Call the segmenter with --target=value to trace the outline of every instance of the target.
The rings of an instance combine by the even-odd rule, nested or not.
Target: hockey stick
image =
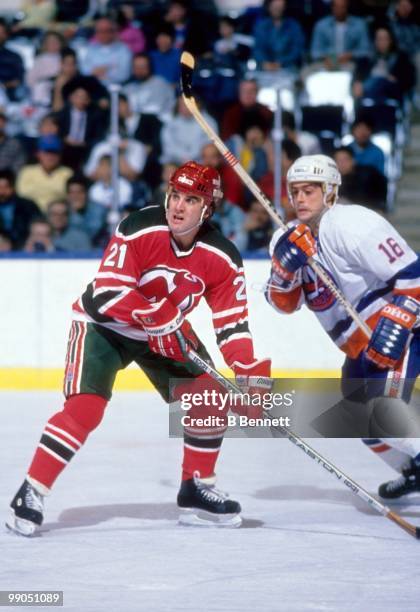
[[[357,483],[338,468],[332,463],[321,455],[301,438],[295,434],[289,429],[280,425],[270,426],[283,435],[296,446],[302,450],[308,456],[325,469],[329,473],[334,476],[356,495],[363,500],[378,513],[384,516],[396,524],[416,539],[420,539],[420,528],[408,522],[388,507],[380,502]],[[242,395],[241,389],[221,374],[201,357],[189,346],[181,332],[177,330],[176,335],[185,358],[193,363],[215,380],[222,386],[236,395]],[[271,417],[270,413],[263,410],[264,416]]]
[[[211,140],[227,162],[238,175],[275,222],[279,227],[286,231],[288,228],[273,207],[269,200],[250,176],[241,165],[238,159],[229,150],[212,128],[206,121],[202,115],[195,100],[192,89],[192,80],[195,63],[194,57],[188,52],[184,51],[181,56],[181,89],[184,101],[187,107],[198,123]],[[324,283],[333,294],[337,300],[344,308],[359,328],[363,331],[367,338],[371,337],[372,332],[368,325],[361,318],[355,309],[348,301],[317,262],[313,258],[309,258],[308,263],[312,269]]]

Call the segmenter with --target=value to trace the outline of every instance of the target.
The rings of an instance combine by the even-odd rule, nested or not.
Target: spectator
[[[67,201],[70,207],[69,227],[85,231],[91,239],[95,246],[102,239],[106,224],[106,220],[107,210],[101,205],[88,199],[88,181],[83,175],[75,175],[67,181],[66,188]]]
[[[112,183],[112,171],[111,156],[105,155],[100,158],[96,169],[93,176],[95,180],[88,193],[89,200],[103,207],[108,210],[112,208],[114,195],[114,191]],[[120,209],[127,205],[131,204],[133,192],[132,187],[129,182],[123,176],[119,176],[118,181],[118,203]]]
[[[12,170],[16,174],[24,164],[26,160],[26,155],[19,140],[8,136],[6,132],[7,119],[5,114],[0,111],[0,170],[8,168]]]
[[[224,195],[223,199],[227,204],[242,208],[246,207],[244,200],[244,186],[241,180],[232,167],[225,163],[221,154],[213,143],[208,143],[202,148],[201,155],[201,163],[204,165],[208,165],[217,169],[221,177],[222,187]]]
[[[420,26],[419,19],[415,19],[415,6],[413,0],[398,0],[395,5],[390,7],[390,25],[396,40],[398,41],[399,48],[408,55],[415,66],[416,70],[417,92],[417,107],[419,107],[419,101],[420,97],[419,93],[420,83]],[[419,8],[417,2],[417,9]]]
[[[12,101],[16,101],[22,98],[24,92],[23,91],[22,86],[24,75],[24,67],[20,55],[8,49],[6,45],[9,35],[7,25],[4,19],[0,19],[0,82],[5,89],[9,99]]]
[[[375,167],[380,173],[385,174],[385,157],[382,149],[373,143],[371,139],[373,131],[373,126],[367,119],[359,118],[352,124],[352,133],[355,140],[349,145],[353,152],[356,163],[360,165],[369,165]]]
[[[27,73],[26,78],[26,82],[30,90],[31,100],[34,105],[39,105],[49,107],[51,103],[53,88],[53,81],[60,71],[61,61],[61,52],[63,45],[63,39],[57,32],[51,31],[47,31],[43,37],[39,54],[35,58],[33,66]]]
[[[415,69],[407,54],[398,50],[396,41],[390,28],[384,26],[378,28],[375,33],[375,45],[374,54],[371,60],[360,65],[356,72],[353,90],[355,97],[368,97],[378,102],[382,101],[387,98],[395,99],[401,102],[404,96],[412,90],[415,84]]]
[[[163,206],[165,202],[167,192],[169,188],[169,181],[172,175],[178,166],[175,162],[168,162],[163,164],[161,172],[161,182],[156,188],[153,193],[152,199],[153,203]]]
[[[355,61],[369,57],[371,49],[367,27],[365,21],[361,18],[349,15],[349,0],[332,0],[331,8],[332,14],[319,20],[315,25],[312,38],[310,54],[313,62],[321,62],[324,69],[330,70],[349,69],[353,70]],[[322,67],[315,64],[314,68]]]
[[[128,4],[123,4],[118,8],[116,16],[116,21],[118,28],[118,38],[120,42],[124,43],[133,54],[139,53],[144,51],[146,46],[146,40],[144,35],[139,26],[139,23],[135,21],[135,14],[134,7],[127,3]]]
[[[64,48],[60,55],[61,59],[59,71],[53,83],[52,100],[52,111],[61,111],[64,106],[63,87],[74,77],[78,74],[77,58],[74,50],[69,48]]]
[[[259,126],[267,136],[273,126],[273,113],[264,105],[257,101],[258,88],[257,83],[254,79],[240,81],[239,90],[239,97],[238,101],[228,108],[223,115],[221,125],[221,136],[224,141],[234,134],[244,135],[249,126]]]
[[[54,82],[53,91],[52,108],[55,112],[63,109],[66,100],[71,92],[77,87],[84,87],[88,92],[93,102],[97,104],[99,108],[107,109],[109,105],[108,102],[108,92],[106,88],[97,78],[91,75],[81,75],[78,68],[76,55],[73,49],[67,48],[61,52],[61,63],[60,72]]]
[[[13,249],[20,249],[27,238],[29,231],[29,225],[34,218],[40,216],[40,211],[36,204],[31,200],[24,198],[18,196],[15,191],[15,175],[11,170],[5,169],[0,171],[0,230],[7,233],[13,245]]]
[[[45,252],[50,253],[56,251],[52,239],[52,229],[48,221],[41,217],[40,218],[34,219],[30,225],[29,234],[24,246],[24,251],[30,253],[41,253]]]
[[[58,115],[59,133],[64,143],[63,154],[63,163],[75,170],[81,167],[94,144],[103,136],[104,130],[104,126],[97,110],[91,102],[91,98],[89,92],[84,87],[76,85],[75,89],[69,93],[66,105]]]
[[[291,166],[302,154],[300,147],[293,140],[285,139],[282,141],[281,164],[281,207],[283,210],[283,221],[288,222],[296,218],[295,212],[289,200],[286,177],[288,171]],[[258,185],[268,198],[277,206],[279,204],[275,201],[274,180],[274,150],[270,149],[268,156],[269,171],[259,180]]]
[[[348,203],[364,205],[377,211],[386,211],[386,205],[387,183],[386,178],[375,168],[371,166],[364,166],[356,164],[353,151],[350,147],[341,147],[334,153],[334,158],[341,174],[342,182],[340,189],[340,199],[348,202]]]
[[[306,131],[298,131],[296,128],[296,124],[294,116],[290,111],[282,111],[282,126],[284,133],[285,139],[292,141],[298,146],[301,152],[301,155],[312,155],[321,153],[321,146],[319,140],[316,135]]]
[[[217,35],[218,21],[219,17],[215,8],[213,0],[171,0],[167,4],[167,8],[164,14],[164,21],[165,25],[170,26],[174,33],[174,47],[179,50],[184,49],[188,49],[194,56],[199,57],[212,51]]]
[[[22,36],[28,36],[40,30],[45,30],[49,28],[54,18],[56,10],[55,2],[51,0],[27,0],[23,3],[22,10],[25,17],[12,27],[14,34],[18,33]]]
[[[286,0],[268,0],[267,5],[269,16],[257,22],[254,33],[255,35],[255,44],[253,54],[254,58],[261,69],[267,71],[278,71],[284,69],[295,71],[301,64],[305,43],[302,29],[298,22],[291,18],[283,17],[286,6]]]
[[[244,228],[246,214],[239,208],[228,203],[226,200],[223,199],[218,201],[215,211],[212,217],[212,223],[216,225],[225,237],[229,238],[235,245],[239,251],[243,251],[246,249],[248,240],[248,235]]]
[[[86,55],[83,62],[82,72],[86,75],[92,75],[96,77],[104,84],[117,83],[123,83],[130,77],[131,57],[131,52],[125,44],[117,40],[117,30],[115,22],[111,19],[107,17],[101,17],[97,19],[95,26],[95,37],[88,45]]]
[[[267,156],[268,150],[271,145],[270,141],[265,140],[264,133],[259,126],[251,126],[246,130],[244,139],[237,135],[232,137],[229,142],[229,147],[239,160],[244,168],[251,176],[256,181],[260,180],[263,175],[268,171],[268,160]]]
[[[393,34],[398,43],[400,50],[406,53],[414,60],[415,56],[420,53],[420,25],[414,20],[414,4],[413,0],[397,0],[396,4],[391,6],[390,11],[390,23]]]
[[[56,114],[52,113],[47,114],[42,116],[38,123],[36,128],[34,131],[37,136],[25,136],[24,140],[24,144],[28,159],[28,163],[36,163],[37,159],[36,157],[38,138],[42,136],[58,136],[59,132],[59,127]]]
[[[247,233],[246,251],[263,251],[265,252],[270,242],[273,231],[271,218],[265,209],[259,202],[254,200],[252,201],[244,223],[244,229]]]
[[[68,203],[64,200],[57,200],[48,204],[47,211],[47,218],[52,230],[52,239],[54,246],[57,251],[86,252],[92,249],[91,242],[87,233],[81,230],[70,226],[69,222],[70,214],[70,208]]]
[[[118,106],[119,122],[119,133],[126,137],[135,138],[139,125],[140,116],[136,113],[134,113],[132,108],[126,95],[124,94],[119,94]],[[160,125],[159,127],[158,134],[160,131]]]
[[[174,32],[172,26],[163,24],[158,30],[155,39],[156,48],[150,52],[150,56],[154,74],[163,78],[174,87],[178,86],[180,75],[180,61],[181,51],[173,46],[174,40]]]
[[[132,138],[122,138],[119,142],[119,171],[121,175],[129,181],[134,181],[139,178],[144,169],[147,157],[147,149],[142,143],[137,141]],[[96,144],[93,148],[83,171],[89,179],[94,178],[100,159],[105,155],[111,156],[112,152],[112,146],[109,137],[108,138]]]
[[[0,230],[0,253],[6,253],[12,251],[12,241],[8,233],[2,230]]]
[[[173,87],[164,79],[160,76],[155,75],[152,70],[151,61],[147,54],[141,53],[133,56],[132,71],[132,75],[122,89],[127,96],[131,107],[134,113],[156,115],[159,119],[164,120],[169,119],[175,105],[175,95]]]
[[[37,148],[37,153],[38,163],[34,165],[25,165],[18,174],[17,181],[17,191],[20,196],[33,198],[42,211],[45,211],[48,203],[55,199],[62,198],[65,196],[65,186],[68,179],[73,174],[70,168],[61,165],[61,155],[62,145],[60,140],[57,136],[51,135],[49,136],[42,136],[38,139]]]
[[[210,140],[192,116],[185,105],[182,97],[179,97],[177,103],[177,109],[174,117],[163,126],[161,134],[162,146],[162,151],[161,162],[165,163],[172,161],[179,165],[191,159],[198,159],[202,148]],[[215,121],[203,110],[203,115],[205,119],[216,132],[218,131]]]
[[[224,16],[220,18],[219,25],[219,34],[220,38],[214,43],[214,53],[221,58],[230,58],[232,64],[234,64],[238,61],[244,61],[248,59],[250,54],[250,49],[253,45],[254,41],[252,37],[247,35],[236,32],[236,21],[232,18],[228,16]]]
[[[230,166],[224,163],[223,158],[213,143],[209,143],[203,147],[201,154],[203,164],[214,168],[220,173],[222,186],[223,198],[217,203],[215,212],[212,218],[212,223],[215,223],[223,234],[231,240],[239,250],[244,250],[247,243],[247,235],[243,228],[245,220],[245,214],[241,207],[243,204],[243,187],[240,180]]]
[[[174,33],[173,47],[177,49],[183,49],[187,34],[187,4],[182,0],[171,0],[164,15],[164,21],[172,26]]]

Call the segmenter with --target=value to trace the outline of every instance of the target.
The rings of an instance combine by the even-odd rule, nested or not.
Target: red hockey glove
[[[273,385],[273,380],[271,377],[271,359],[265,359],[263,360],[255,361],[250,364],[243,364],[239,362],[233,362],[232,367],[236,377],[236,384],[240,387],[243,394],[249,394],[249,403],[245,404],[238,401],[231,408],[232,412],[252,418],[262,418],[263,414],[263,396],[270,393]]]
[[[277,283],[286,290],[292,287],[296,281],[296,274],[299,269],[307,263],[308,259],[316,253],[316,242],[308,226],[300,224],[295,227],[291,228],[283,234],[275,245],[272,259],[273,271],[277,278]]]
[[[166,297],[159,302],[150,304],[150,307],[135,310],[133,316],[140,322],[148,336],[148,341],[150,349],[154,352],[177,361],[186,361],[175,333],[179,329],[189,344],[196,350],[198,346],[198,340],[189,322],[184,319],[180,309],[174,306]]]
[[[372,361],[380,368],[394,368],[403,356],[410,337],[410,333],[420,314],[420,303],[415,299],[408,296],[398,295],[394,297],[393,301],[382,308],[381,315],[366,349],[366,357]]]

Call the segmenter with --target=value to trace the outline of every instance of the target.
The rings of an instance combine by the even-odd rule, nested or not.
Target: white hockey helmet
[[[319,154],[313,155],[303,156],[297,159],[288,170],[287,177],[287,185],[288,195],[292,205],[293,203],[290,188],[291,183],[304,182],[312,182],[321,183],[324,196],[324,206],[331,206],[336,203],[338,196],[338,188],[341,184],[341,175],[334,160],[326,155]]]

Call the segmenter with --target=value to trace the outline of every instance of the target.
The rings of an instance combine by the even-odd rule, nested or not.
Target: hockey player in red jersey
[[[349,396],[357,379],[364,381],[361,402],[371,407],[371,430],[390,435],[389,420],[399,423],[414,416],[408,406],[420,366],[420,259],[387,220],[362,206],[336,204],[341,178],[334,160],[322,154],[298,158],[288,171],[287,182],[290,201],[296,211],[297,219],[286,232],[279,231],[274,234],[270,247],[272,258],[272,269],[266,292],[267,301],[281,313],[294,313],[304,302],[313,311],[330,337],[346,355],[342,371],[342,387],[345,396]],[[379,494],[386,499],[400,498],[420,490],[420,441],[415,434],[419,414],[409,421],[412,438],[367,438],[362,441],[401,474],[400,478],[379,486]],[[308,257],[314,257],[342,291],[361,317],[374,331],[369,341],[328,289],[307,264]]]
[[[195,379],[202,382],[204,375],[184,358],[175,333],[180,330],[189,343],[205,358],[210,357],[185,317],[204,297],[211,309],[217,341],[224,358],[242,384],[251,384],[257,393],[270,383],[270,360],[257,361],[254,356],[252,339],[249,331],[245,279],[241,257],[235,247],[208,221],[218,200],[222,197],[219,173],[212,168],[189,161],[176,170],[171,179],[164,207],[151,206],[132,214],[121,222],[106,249],[97,275],[73,307],[73,318],[67,350],[64,385],[65,402],[62,410],[51,417],[45,427],[24,482],[12,502],[8,528],[25,535],[32,535],[43,519],[43,499],[60,473],[101,421],[118,371],[134,361],[139,365],[165,400],[170,401],[169,380],[176,378]],[[203,512],[201,519],[220,525],[237,526],[241,523],[239,502],[228,499],[215,486],[215,465],[223,438],[224,427],[214,427],[201,431],[185,428],[182,480],[177,500],[180,507],[185,510],[184,521],[195,522],[194,513]]]

